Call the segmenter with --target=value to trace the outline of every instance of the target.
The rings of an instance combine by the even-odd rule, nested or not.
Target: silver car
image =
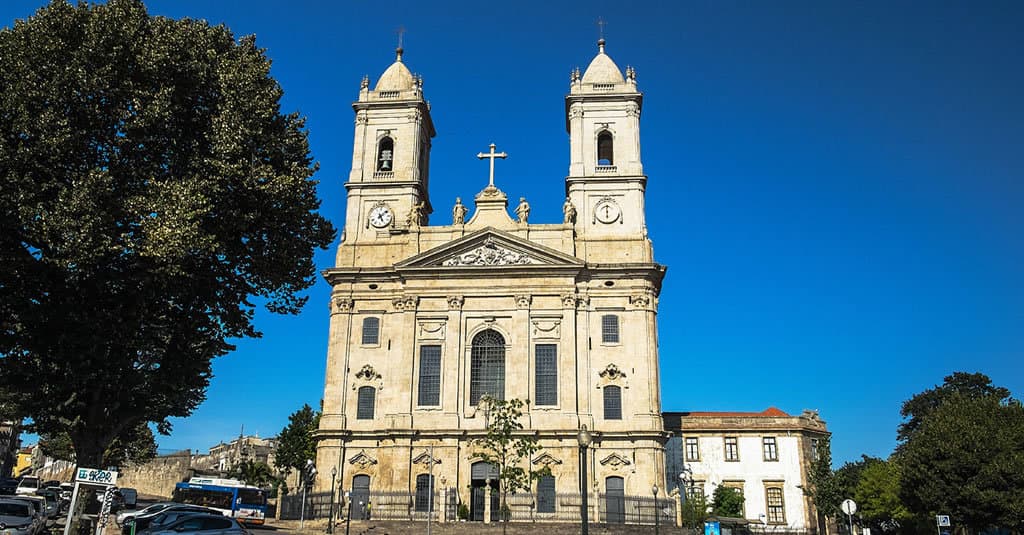
[[[204,535],[249,535],[248,531],[241,527],[235,519],[217,514],[192,514],[183,516],[171,522],[140,531],[136,535],[176,535],[182,533],[196,533]]]
[[[10,535],[35,535],[43,530],[43,522],[40,515],[36,513],[32,505],[21,500],[5,499],[0,499],[0,532]]]

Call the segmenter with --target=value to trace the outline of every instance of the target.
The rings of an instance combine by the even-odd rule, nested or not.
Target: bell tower
[[[646,230],[644,197],[646,184],[640,153],[639,123],[643,95],[637,89],[636,74],[632,67],[627,67],[625,75],[605,52],[605,41],[602,37],[598,42],[598,52],[582,75],[577,68],[571,74],[570,93],[565,97],[566,127],[570,137],[570,164],[566,184],[566,195],[577,211],[575,225],[578,247],[577,255],[592,262],[654,261]],[[625,258],[618,251],[626,251]],[[601,244],[596,242],[619,242]]]
[[[371,91],[368,77],[363,77],[357,101],[352,104],[356,114],[352,167],[346,187],[348,194],[345,228],[345,242],[365,242],[385,239],[394,231],[427,224],[427,219],[432,210],[428,193],[430,140],[435,136],[429,105],[423,97],[423,79],[419,76],[413,75],[403,61],[403,48],[396,49],[396,60],[384,72]]]

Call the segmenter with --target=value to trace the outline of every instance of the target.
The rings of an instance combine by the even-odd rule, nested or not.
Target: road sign
[[[950,515],[936,515],[936,522],[938,527],[951,527]]]
[[[75,475],[75,481],[85,483],[101,485],[115,485],[119,472],[87,468],[78,468]]]
[[[704,524],[705,528],[704,535],[721,535],[720,522],[714,522],[706,521]]]
[[[857,510],[857,504],[851,499],[845,499],[841,504],[841,510],[846,514],[851,516],[855,514]]]

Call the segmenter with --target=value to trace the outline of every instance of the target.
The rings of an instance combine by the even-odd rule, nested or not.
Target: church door
[[[624,480],[620,477],[611,476],[606,479],[606,505],[607,523],[612,524],[621,524],[625,522]]]
[[[370,487],[370,477],[367,475],[355,475],[352,481],[352,489],[350,497],[351,503],[350,515],[353,519],[364,520],[368,518],[370,494],[369,485]]]
[[[471,467],[471,490],[470,519],[474,521],[484,521],[485,505],[488,481],[490,481],[490,519],[493,523],[499,520],[499,513],[500,501],[498,479],[498,471],[494,465],[483,462],[476,462]]]

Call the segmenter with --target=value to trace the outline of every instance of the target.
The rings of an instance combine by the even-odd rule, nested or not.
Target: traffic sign
[[[936,517],[937,527],[951,527],[950,515],[937,515]]]
[[[841,504],[841,510],[846,514],[851,516],[855,514],[857,510],[857,504],[851,499],[845,499]]]
[[[75,481],[85,483],[101,485],[109,485],[111,486],[115,484],[118,476],[118,472],[88,468],[78,468],[75,475]]]

